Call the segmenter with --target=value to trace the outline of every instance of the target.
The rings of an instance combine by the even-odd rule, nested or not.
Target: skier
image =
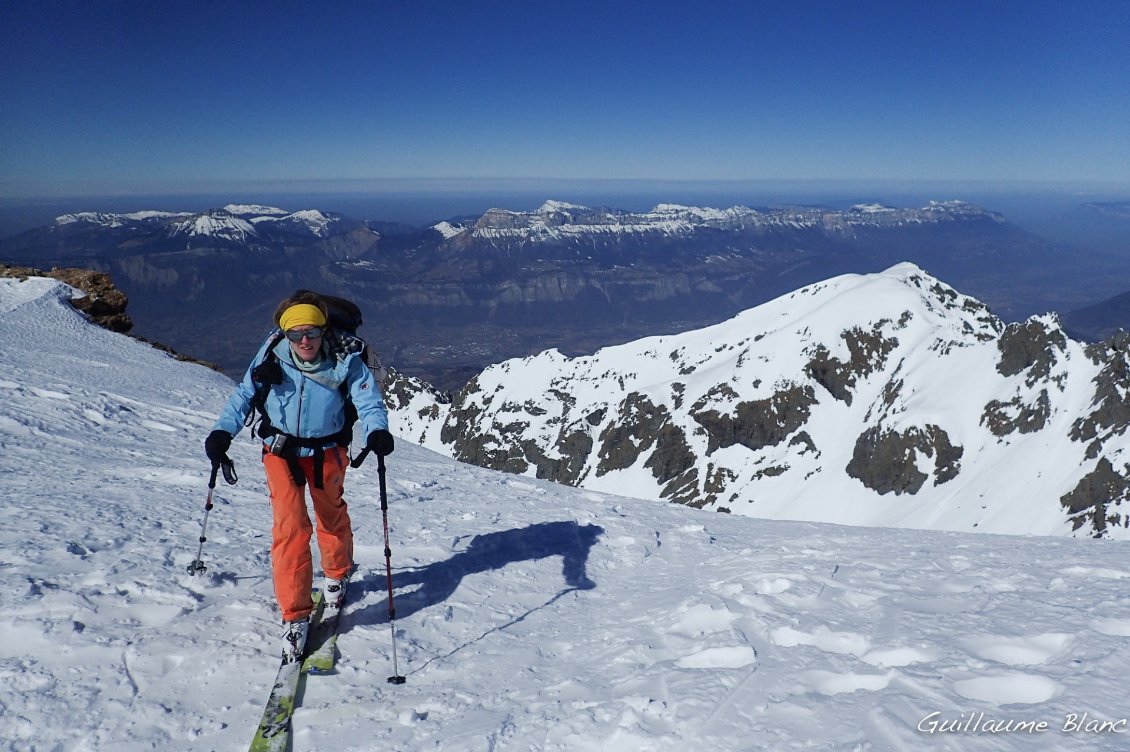
[[[268,338],[229,399],[205,442],[205,452],[213,464],[229,461],[226,454],[235,435],[255,420],[256,410],[263,415],[257,434],[264,441],[262,458],[273,509],[271,558],[274,587],[283,622],[283,663],[301,660],[309,628],[309,619],[314,606],[311,595],[313,570],[310,545],[312,530],[303,487],[309,482],[324,577],[323,589],[327,608],[339,608],[345,596],[345,583],[353,567],[353,535],[342,488],[353,427],[347,423],[347,405],[351,402],[366,435],[366,448],[383,457],[394,450],[394,440],[388,429],[386,406],[360,350],[362,341],[328,326],[329,314],[325,301],[318,294],[303,291],[280,302],[273,318],[278,329]]]

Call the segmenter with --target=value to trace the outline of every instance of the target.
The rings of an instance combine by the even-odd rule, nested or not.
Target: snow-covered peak
[[[1125,412],[1114,406],[1129,387],[1115,351],[1109,369],[1065,335],[1054,315],[1006,326],[981,304],[907,262],[877,274],[840,276],[800,289],[704,329],[638,340],[571,359],[554,350],[486,368],[450,405],[399,416],[399,430],[457,458],[613,493],[668,500],[759,517],[831,521],[847,524],[1069,535],[1075,533],[1130,537],[1130,515],[1109,511],[1112,498],[1130,504],[1130,478],[1104,468],[1122,468],[1130,451]]]
[[[229,204],[222,208],[230,213],[237,216],[252,216],[256,217],[269,216],[281,216],[286,215],[290,212],[279,208],[254,204]]]
[[[536,213],[543,214],[572,211],[589,211],[588,207],[578,205],[558,200],[546,200],[536,211]]]
[[[303,223],[316,235],[324,237],[328,232],[329,226],[333,223],[334,219],[317,210],[303,210],[291,214],[290,218]]]
[[[851,207],[851,211],[864,214],[872,214],[887,213],[895,211],[894,208],[885,206],[877,203],[869,203],[867,204],[858,204]]]
[[[127,213],[81,212],[62,215],[56,218],[54,228],[66,230],[63,237],[70,238],[76,235],[89,235],[88,245],[93,248],[101,244],[120,242],[117,236],[121,234],[160,246],[171,238],[179,243],[190,237],[189,245],[208,244],[211,238],[237,244],[252,240],[262,248],[280,248],[294,241],[296,235],[302,240],[329,238],[337,234],[349,233],[362,225],[334,213],[311,209],[290,212],[273,206],[254,204],[228,204],[222,208],[215,208],[199,213],[152,211],[140,211]],[[350,255],[341,248],[365,246],[364,238],[352,237],[337,251]],[[114,230],[113,234],[99,237],[102,230]]]
[[[179,235],[190,236],[207,236],[242,242],[258,234],[252,224],[248,221],[222,210],[218,210],[193,216],[173,226],[170,231],[170,236],[175,237]]]
[[[61,215],[55,218],[55,225],[65,225],[79,223],[83,223],[101,226],[109,228],[116,228],[134,222],[140,222],[157,219],[166,219],[176,217],[187,216],[183,213],[146,210],[128,213],[82,212]]]
[[[652,210],[652,214],[662,216],[674,216],[702,224],[706,224],[731,220],[737,217],[758,215],[756,211],[747,207],[736,206],[725,209],[691,206],[668,203],[663,203],[655,206]]]
[[[447,240],[462,234],[466,232],[467,228],[462,226],[456,226],[447,221],[442,221],[432,226],[432,229],[438,232]]]
[[[499,240],[506,239],[526,239],[538,242],[574,239],[587,235],[620,236],[638,234],[680,235],[692,232],[698,228],[739,223],[743,217],[757,215],[753,210],[739,207],[724,210],[682,206],[675,204],[661,204],[649,212],[637,213],[591,208],[550,199],[534,212],[520,212],[504,209],[493,209],[485,213],[474,226],[474,237]]]
[[[328,235],[330,228],[334,222],[334,218],[328,216],[317,210],[309,209],[281,215],[258,216],[250,220],[253,224],[270,223],[288,224],[300,226],[316,236],[321,237]]]

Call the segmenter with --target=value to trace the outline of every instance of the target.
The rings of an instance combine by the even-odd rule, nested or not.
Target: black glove
[[[366,448],[379,456],[386,456],[390,454],[394,451],[394,439],[392,435],[388,430],[383,429],[379,429],[370,433],[367,438],[366,444]]]
[[[205,451],[208,458],[214,465],[221,464],[231,464],[230,460],[227,456],[227,452],[231,445],[232,441],[232,436],[229,432],[222,430],[214,430],[209,434],[204,443]]]

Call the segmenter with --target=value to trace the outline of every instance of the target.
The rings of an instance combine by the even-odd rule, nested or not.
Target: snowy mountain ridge
[[[1124,542],[881,529],[759,520],[616,497],[457,463],[403,440],[388,461],[388,496],[399,669],[408,682],[394,687],[377,473],[371,461],[348,475],[346,493],[354,525],[356,570],[343,613],[336,674],[307,677],[294,720],[294,750],[484,752],[637,752],[793,750],[936,750],[940,752],[1105,752],[1124,749],[1130,721],[1122,691],[1130,668],[1130,554]],[[74,291],[52,279],[1,279],[0,472],[5,493],[0,498],[0,679],[6,750],[245,750],[253,735],[277,664],[278,625],[269,573],[270,512],[257,442],[238,436],[231,449],[240,483],[217,488],[202,553],[208,571],[194,578],[184,570],[197,553],[209,469],[201,445],[233,382],[94,325],[66,303]]]
[[[844,212],[815,207],[790,207],[762,210],[739,206],[724,209],[688,206],[672,203],[660,203],[648,212],[636,213],[606,208],[592,208],[549,199],[534,211],[526,212],[497,208],[491,209],[471,224],[440,223],[433,227],[449,240],[458,233],[480,239],[521,239],[533,242],[552,242],[588,234],[625,234],[658,233],[666,235],[688,234],[707,229],[754,231],[783,226],[798,229],[821,229],[825,231],[848,232],[854,226],[888,227],[943,222],[972,217],[1002,221],[1000,215],[961,201],[932,201],[922,208],[894,208],[876,204],[858,205]]]
[[[55,219],[55,226],[82,225],[112,229],[159,224],[167,237],[186,236],[214,237],[237,243],[243,243],[259,237],[257,225],[266,222],[284,224],[292,231],[304,231],[316,237],[326,237],[332,224],[340,218],[312,209],[291,212],[273,207],[258,205],[229,204],[222,208],[199,213],[146,210],[126,213],[84,212],[61,215]]]
[[[1040,279],[1063,265],[1062,253],[990,211],[960,202],[935,202],[912,209],[865,204],[843,209],[808,207],[712,209],[664,201],[647,212],[587,207],[551,198],[532,212],[498,210],[417,230],[339,216],[327,211],[286,212],[272,205],[234,203],[202,214],[110,215],[46,226],[3,241],[5,262],[38,268],[96,268],[108,272],[127,295],[140,331],[183,352],[203,353],[230,373],[242,368],[246,352],[261,342],[260,320],[252,311],[270,309],[289,286],[336,291],[359,302],[367,321],[382,321],[382,353],[397,353],[398,365],[447,391],[457,390],[487,365],[552,347],[574,354],[655,334],[701,328],[814,282],[849,271],[878,271],[909,260],[982,299],[1008,320],[1055,308],[1044,304]],[[209,336],[216,327],[231,327],[229,339]]]
[[[472,463],[620,495],[675,501],[698,507],[766,518],[970,531],[1130,537],[1130,450],[1126,348],[1117,342],[1089,348],[1068,338],[1053,315],[1006,326],[977,300],[961,294],[909,263],[872,275],[844,275],[801,289],[703,330],[640,340],[571,359],[554,350],[488,367],[446,405],[406,392],[396,416],[398,431],[432,449]]]

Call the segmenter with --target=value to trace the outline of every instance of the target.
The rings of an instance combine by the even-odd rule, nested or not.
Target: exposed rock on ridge
[[[108,274],[91,270],[75,268],[57,268],[46,271],[29,267],[19,267],[0,264],[0,277],[23,279],[30,277],[50,277],[61,281],[85,293],[82,297],[73,298],[70,302],[77,309],[88,315],[94,322],[107,329],[121,333],[129,332],[134,325],[126,310],[128,303],[128,297],[115,286]]]

